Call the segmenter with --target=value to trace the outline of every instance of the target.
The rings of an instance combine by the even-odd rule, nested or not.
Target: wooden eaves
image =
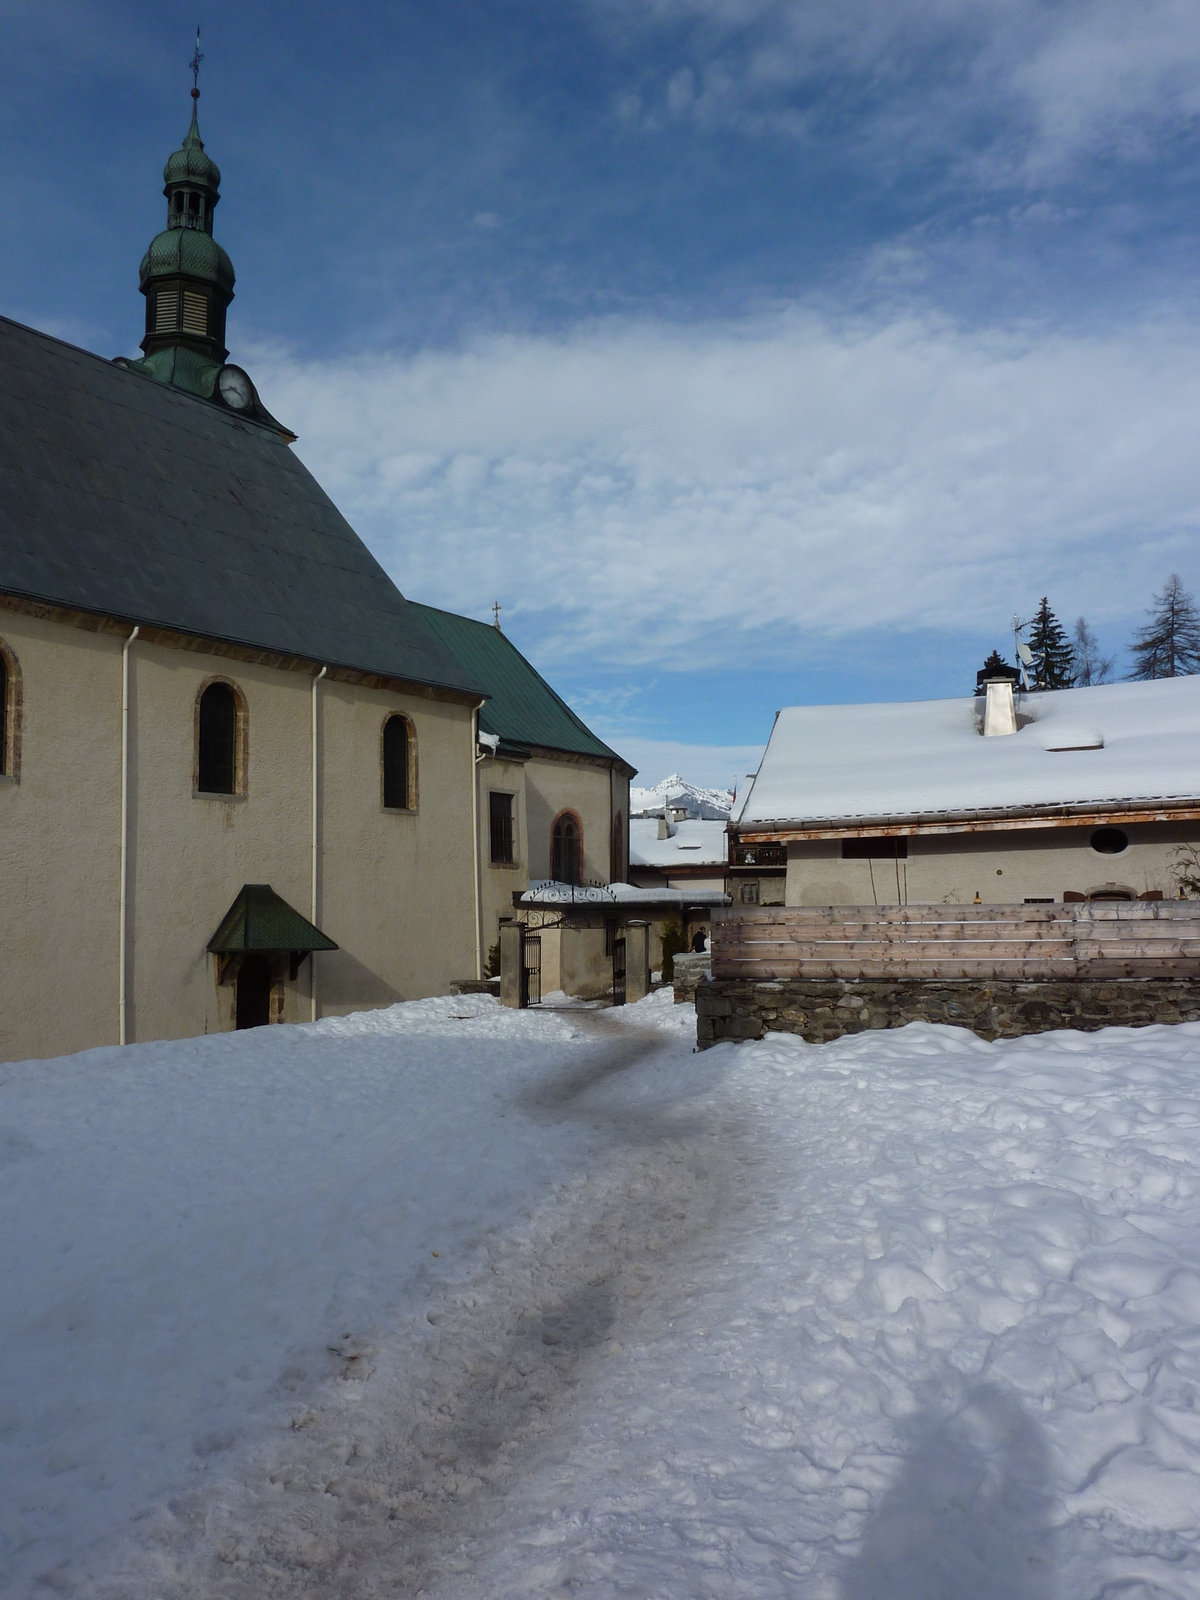
[[[1083,827],[1117,823],[1183,822],[1200,820],[1200,798],[1185,797],[1155,801],[1117,801],[1077,805],[994,808],[958,813],[941,812],[903,817],[888,816],[796,821],[780,820],[747,825],[731,825],[728,832],[738,843],[751,844],[862,837],[904,837],[1064,827]]]

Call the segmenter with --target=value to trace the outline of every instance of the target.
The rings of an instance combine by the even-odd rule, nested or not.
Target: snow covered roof
[[[983,738],[977,731],[977,699],[848,706],[790,707],[779,714],[758,773],[738,815],[741,828],[936,818],[983,811],[1036,810],[1140,802],[1195,802],[1200,795],[1200,676],[1047,692],[1023,697],[1019,715],[1033,719],[1012,735]]]
[[[629,858],[631,866],[666,870],[709,865],[723,867],[726,861],[726,823],[722,820],[686,820],[670,825],[670,836],[664,840],[658,837],[659,822],[657,818],[632,818],[629,827]]]
[[[613,883],[606,886],[573,886],[550,880],[534,882],[520,897],[520,905],[573,905],[581,908],[625,905],[659,905],[673,907],[708,905],[729,905],[730,897],[718,890],[688,890],[673,888],[642,888],[628,883]]]

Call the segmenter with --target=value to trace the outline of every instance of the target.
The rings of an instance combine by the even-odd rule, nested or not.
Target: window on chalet
[[[1122,854],[1128,845],[1128,836],[1123,829],[1112,826],[1097,828],[1091,835],[1090,840],[1091,848],[1100,854]]]
[[[411,780],[411,731],[408,719],[399,713],[388,717],[384,724],[382,738],[382,761],[383,805],[385,809],[398,810],[414,809]]]
[[[581,881],[582,855],[582,832],[578,817],[571,813],[562,813],[556,818],[552,828],[551,855],[551,877],[558,882],[578,885]]]
[[[239,792],[239,731],[245,731],[244,715],[237,692],[231,684],[218,680],[208,685],[200,694],[197,721],[196,789],[200,794],[233,795]],[[239,714],[243,714],[241,730],[239,724]]]
[[[908,859],[908,840],[904,837],[897,838],[860,838],[843,840],[841,849],[843,859],[871,860],[880,859],[889,860]]]
[[[493,864],[511,864],[515,861],[514,848],[514,795],[492,790],[489,794],[490,859]]]

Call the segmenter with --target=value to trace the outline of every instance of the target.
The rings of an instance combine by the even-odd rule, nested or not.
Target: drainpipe
[[[126,999],[127,965],[126,952],[127,934],[128,813],[129,697],[129,649],[139,635],[140,627],[136,625],[122,648],[121,770],[120,813],[119,960],[119,1043],[125,1046],[127,1039]]]
[[[311,886],[311,922],[317,926],[318,898],[318,759],[317,730],[318,684],[326,675],[328,666],[322,666],[321,671],[312,679],[311,702],[312,781]],[[317,1021],[317,997],[315,951],[310,953],[310,1009],[312,1022]]]
[[[480,858],[478,806],[478,744],[479,710],[477,705],[472,715],[471,774],[472,798],[473,848],[473,880],[475,935],[475,953],[476,981],[482,981],[482,936],[480,874],[481,870]]]

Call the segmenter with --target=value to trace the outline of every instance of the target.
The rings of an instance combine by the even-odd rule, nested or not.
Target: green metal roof
[[[155,236],[140,264],[139,281],[143,289],[153,279],[184,276],[215,285],[232,297],[235,280],[235,272],[228,253],[206,232],[194,228],[172,227]]]
[[[268,884],[248,884],[243,886],[207,947],[210,952],[224,954],[245,951],[300,952],[337,950],[338,946],[272,890]]]
[[[496,626],[410,601],[411,607],[473,682],[478,682],[490,697],[479,712],[480,731],[498,736],[506,746],[535,746],[626,763],[588,728]]]

